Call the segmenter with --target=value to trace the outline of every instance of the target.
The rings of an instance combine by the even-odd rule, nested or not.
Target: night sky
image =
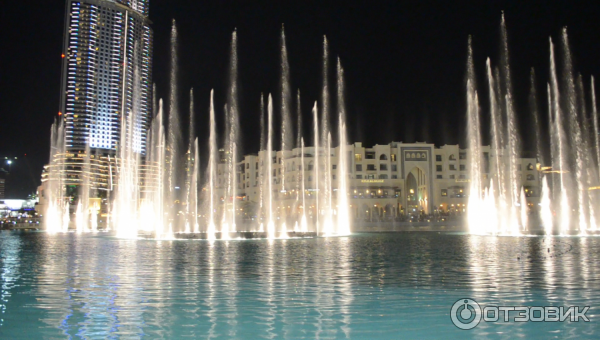
[[[562,27],[567,26],[576,69],[583,74],[587,87],[590,75],[600,75],[600,3],[591,1],[382,1],[229,1],[151,0],[150,15],[155,35],[153,73],[160,97],[168,98],[169,42],[171,19],[176,19],[179,32],[179,82],[181,115],[188,117],[189,89],[194,88],[198,132],[201,144],[207,143],[209,90],[215,88],[217,114],[221,116],[228,84],[230,34],[236,27],[238,32],[240,107],[244,154],[258,151],[260,93],[273,93],[277,106],[279,101],[279,39],[282,22],[285,26],[293,93],[299,88],[301,92],[306,138],[312,138],[307,124],[312,124],[310,110],[314,101],[320,99],[323,34],[328,37],[330,49],[330,85],[334,86],[335,57],[339,56],[345,69],[350,141],[362,141],[365,145],[386,144],[393,140],[406,142],[427,141],[438,145],[464,143],[465,117],[465,79],[467,37],[473,34],[473,45],[482,98],[486,97],[484,72],[486,57],[498,61],[500,14],[504,9],[508,30],[512,73],[521,133],[526,136],[524,148],[529,149],[530,121],[527,105],[530,67],[536,68],[540,103],[546,103],[545,90],[549,69],[548,36],[558,40]],[[9,1],[3,4],[0,19],[2,30],[0,61],[0,157],[19,156],[13,167],[8,192],[9,197],[23,197],[34,191],[39,182],[42,165],[48,160],[50,127],[58,112],[65,2],[60,0],[36,2]],[[482,108],[485,116],[488,103],[483,99]],[[331,92],[331,104],[335,103],[335,95]]]

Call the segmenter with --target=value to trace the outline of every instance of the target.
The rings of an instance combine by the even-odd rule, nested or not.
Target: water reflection
[[[310,339],[428,337],[460,338],[464,335],[451,324],[448,313],[453,301],[470,296],[483,305],[592,305],[591,314],[597,314],[600,305],[599,238],[519,238],[419,233],[372,235],[336,238],[212,242],[202,241],[142,241],[120,240],[104,236],[0,233],[1,311],[0,338],[12,338],[26,334],[28,338],[186,338],[264,338],[268,339],[297,338]],[[595,331],[591,323],[569,324],[496,323],[477,326],[469,335],[480,337],[590,336]]]
[[[13,297],[14,291],[18,286],[18,280],[20,277],[21,258],[20,254],[21,250],[21,241],[20,237],[8,233],[0,232],[0,282],[1,286],[0,295],[0,327],[4,326],[5,323],[11,320],[10,316],[15,314],[8,308],[12,308],[11,299]]]

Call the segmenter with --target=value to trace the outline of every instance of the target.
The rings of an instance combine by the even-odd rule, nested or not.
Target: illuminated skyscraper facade
[[[64,37],[63,68],[61,92],[60,113],[64,119],[66,138],[65,143],[68,150],[84,150],[88,143],[91,150],[109,154],[118,149],[121,130],[121,122],[134,113],[134,150],[145,154],[147,139],[146,131],[150,123],[152,107],[152,60],[153,34],[148,17],[149,0],[67,0]]]

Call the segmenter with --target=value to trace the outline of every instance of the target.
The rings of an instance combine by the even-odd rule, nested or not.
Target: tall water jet
[[[168,218],[167,223],[172,226],[175,221],[175,211],[174,202],[176,199],[176,191],[178,177],[176,164],[179,159],[179,151],[181,142],[180,131],[180,124],[178,98],[178,66],[177,43],[177,29],[175,19],[172,23],[171,37],[170,41],[171,45],[170,76],[170,89],[169,116],[167,142],[168,161],[167,182],[168,188],[166,191],[167,197],[165,201],[168,207]]]
[[[300,227],[301,232],[308,232],[308,226],[306,214],[306,205],[305,190],[306,192],[305,185],[305,178],[304,174],[306,170],[305,168],[304,155],[304,139],[302,138],[300,139],[301,151],[301,158],[300,173],[299,180],[301,181],[302,203],[302,214],[301,218]]]
[[[520,214],[521,226],[524,231],[527,228],[529,220],[528,213],[528,206],[526,198],[525,189],[521,187],[520,202]]]
[[[259,225],[259,231],[264,233],[264,223],[266,214],[264,210],[264,199],[264,191],[265,168],[264,159],[259,165]],[[264,152],[265,148],[265,111],[264,96],[261,92],[260,113],[260,143],[259,150]]]
[[[598,170],[598,174],[600,177],[600,138],[599,131],[600,133],[600,128],[598,120],[598,112],[596,99],[595,84],[595,79],[592,75],[591,80],[590,89],[591,93],[591,97],[592,119],[593,123],[594,139],[596,155],[596,161],[595,165]]]
[[[117,196],[114,207],[117,236],[121,238],[133,238],[137,237],[139,226],[139,217],[138,213],[139,203],[139,159],[140,154],[134,151],[135,140],[134,123],[137,119],[138,110],[136,107],[121,118],[121,133],[119,145],[119,163],[118,172],[119,178],[117,190]]]
[[[301,147],[302,140],[303,136],[303,124],[302,119],[301,100],[301,96],[300,89],[298,89],[297,92],[297,96],[296,100],[297,104],[296,106],[297,122],[297,130],[296,147]]]
[[[551,235],[553,232],[553,228],[554,224],[553,221],[553,217],[551,205],[551,195],[547,176],[544,176],[542,182],[541,198],[540,207],[540,218],[546,235]]]
[[[324,220],[322,229],[325,236],[330,236],[334,234],[333,217],[332,190],[332,179],[331,170],[332,166],[331,161],[331,134],[330,131],[327,135],[326,142],[324,146],[325,158],[325,169],[323,173],[323,188],[325,199],[325,203],[323,207]]]
[[[189,124],[188,145],[185,162],[186,180],[186,209],[185,232],[189,234],[191,227],[195,228],[195,224],[192,220],[190,215],[194,210],[192,207],[194,197],[193,196],[197,194],[197,188],[194,188],[192,181],[195,175],[194,168],[196,160],[195,155],[197,151],[195,147],[195,125],[194,110],[193,87],[190,91],[190,103]]]
[[[591,226],[595,223],[594,216],[593,192],[588,189],[592,187],[592,179],[597,178],[596,173],[597,169],[590,153],[583,151],[592,149],[590,132],[591,128],[589,124],[586,106],[587,105],[583,80],[581,74],[577,74],[576,91],[579,117],[578,124],[581,137],[581,144],[577,150],[581,149],[582,175],[581,191],[580,191],[583,206],[579,207],[580,211],[580,218],[585,219],[585,224],[580,226],[580,234],[586,234],[588,229],[593,229]]]
[[[514,108],[511,76],[508,45],[508,38],[504,14],[502,12],[501,25],[501,39],[502,43],[501,54],[502,65],[501,70],[501,74],[503,74],[505,90],[504,94],[506,110],[507,136],[507,144],[508,164],[509,168],[508,175],[508,183],[510,187],[509,195],[507,196],[509,208],[510,218],[508,228],[509,233],[516,235],[520,233],[516,205],[519,201],[520,191],[520,185],[517,162],[519,158],[520,148],[517,127],[516,116]]]
[[[48,176],[47,181],[48,185],[45,194],[48,204],[43,217],[47,231],[52,232],[64,232],[68,231],[69,223],[69,206],[64,196],[65,178],[65,166],[62,160],[65,153],[65,133],[64,120],[60,117],[59,120],[55,120],[51,128],[50,154],[49,165],[47,168]]]
[[[89,140],[85,146],[85,150],[83,155],[80,154],[82,164],[81,165],[81,175],[80,184],[78,190],[78,202],[76,214],[76,230],[79,232],[90,232],[89,214],[90,184],[90,178],[91,174],[90,169],[91,166],[90,161],[90,151]]]
[[[323,234],[330,235],[333,231],[331,211],[332,208],[331,203],[331,164],[330,160],[331,154],[331,139],[329,123],[329,105],[328,66],[329,62],[328,53],[328,42],[326,36],[324,36],[323,43],[323,66],[322,74],[323,80],[322,90],[321,137],[322,153],[321,150],[316,151],[317,157],[323,154],[324,158],[323,171],[317,179],[320,184],[318,195],[320,202],[321,210],[324,217],[322,228]],[[320,166],[318,171],[322,171]]]
[[[484,217],[481,213],[483,205],[481,178],[481,146],[480,119],[478,97],[476,90],[472,47],[471,45],[472,41],[469,35],[468,46],[467,75],[466,83],[467,103],[467,121],[468,155],[470,186],[468,204],[468,223],[471,233],[487,233],[491,231],[486,230]]]
[[[273,158],[272,154],[273,146],[273,108],[272,97],[269,93],[268,102],[268,109],[267,146],[266,152],[267,174],[267,210],[268,208],[267,230],[268,238],[272,239],[275,238],[275,226],[273,216],[273,177],[272,170]]]
[[[231,216],[230,227],[231,225],[230,231],[235,233],[237,229],[236,218],[237,204],[236,206],[237,198],[237,191],[238,187],[236,169],[236,164],[237,164],[235,155],[237,154],[237,144],[232,142],[232,170],[234,174],[232,177],[232,201]],[[225,233],[222,237],[226,239],[230,238],[229,234]]]
[[[339,58],[338,57],[337,70],[337,105],[339,114],[338,123],[339,133],[339,146],[337,170],[337,228],[336,233],[339,235],[346,235],[350,234],[350,216],[349,209],[347,173],[348,169],[348,159],[346,135],[346,118],[344,89],[344,72]]]
[[[598,121],[598,113],[596,100],[595,85],[595,79],[592,75],[590,86],[591,98],[592,120],[593,134],[593,139],[595,146],[596,156],[593,162],[590,162],[596,170],[596,177],[595,181],[600,180],[600,129]],[[594,208],[592,208],[593,203],[593,198],[590,198],[590,229],[594,231],[598,231],[596,212]],[[591,194],[591,191],[587,191]]]
[[[235,221],[236,217],[235,202],[237,196],[236,177],[237,177],[236,168],[237,151],[236,146],[238,142],[239,132],[238,92],[237,86],[238,68],[237,43],[237,30],[233,30],[231,44],[229,84],[230,85],[228,93],[227,106],[229,129],[229,134],[226,146],[228,153],[226,162],[228,174],[228,190],[227,192],[224,213],[226,215],[230,210],[230,216],[224,216],[223,219],[227,219],[231,227],[228,232],[236,232],[236,225]],[[227,201],[231,198],[231,210],[227,209]],[[222,236],[229,237],[227,231],[222,231]]]
[[[147,157],[149,161],[146,166],[150,175],[149,179],[149,186],[150,190],[146,194],[145,203],[148,208],[142,215],[147,217],[145,224],[147,229],[154,232],[157,238],[162,238],[165,233],[164,224],[165,226],[165,203],[164,205],[166,174],[165,168],[166,160],[166,139],[165,128],[163,122],[164,111],[163,110],[163,102],[161,98],[158,104],[157,114],[151,125],[149,140],[150,146]]]
[[[507,230],[508,205],[506,199],[507,193],[507,183],[505,179],[506,167],[503,157],[505,147],[504,138],[504,126],[501,114],[502,110],[498,102],[498,95],[501,95],[497,88],[496,79],[493,74],[490,59],[488,58],[486,63],[489,93],[490,99],[491,131],[491,149],[494,159],[492,171],[492,182],[496,183],[498,199],[493,196],[494,200],[498,205],[499,219],[498,224],[503,232]],[[496,195],[493,190],[488,190],[488,197]],[[488,231],[495,233],[499,231],[496,226]]]
[[[560,195],[559,200],[553,200],[560,202],[560,225],[559,229],[561,234],[567,234],[570,229],[570,205],[565,182],[569,170],[566,152],[566,141],[560,105],[560,99],[554,50],[554,46],[550,37],[550,63],[551,67],[550,74],[551,98],[551,118],[550,122],[553,126],[551,128],[551,137],[556,150],[552,160],[552,170],[558,170],[560,174],[559,178],[560,186],[558,193]],[[556,186],[553,186],[554,191],[556,191]]]
[[[289,65],[288,60],[284,28],[282,27],[281,33],[280,52],[281,63],[280,68],[281,77],[280,81],[281,93],[281,164],[280,166],[281,172],[280,176],[281,180],[281,191],[287,198],[288,193],[288,189],[286,186],[286,172],[287,168],[286,157],[288,151],[292,149],[293,143],[293,134],[291,120],[291,102],[290,79]],[[283,223],[281,224],[280,237],[285,238],[287,235],[285,217]]]
[[[199,233],[198,214],[198,182],[200,167],[200,163],[198,141],[197,137],[194,142],[193,150],[194,150],[193,166],[191,182],[191,189],[190,198],[188,201],[188,217],[191,213],[192,216],[190,220],[193,226],[193,233]]]
[[[229,239],[230,231],[230,227],[229,223],[231,218],[230,208],[230,199],[233,204],[233,175],[235,167],[231,159],[233,144],[231,140],[233,136],[233,130],[231,126],[231,113],[229,110],[228,105],[224,105],[224,109],[226,122],[226,136],[224,158],[219,160],[225,163],[224,173],[227,175],[225,177],[224,198],[222,210],[220,227],[221,239]]]
[[[314,191],[316,196],[315,203],[315,213],[314,222],[316,233],[319,234],[320,228],[320,206],[319,202],[322,194],[320,190],[321,187],[320,182],[320,172],[319,170],[320,166],[319,161],[320,157],[319,146],[319,130],[318,115],[317,102],[315,102],[312,110],[313,114],[313,124],[314,146],[314,151],[313,184],[313,193]]]
[[[583,208],[586,204],[584,190],[588,190],[583,185],[585,182],[583,173],[584,169],[583,143],[579,121],[577,106],[577,98],[572,67],[572,61],[566,28],[563,28],[562,36],[563,58],[564,67],[563,72],[563,76],[566,87],[566,111],[568,122],[570,140],[569,142],[574,152],[575,176],[570,175],[573,187],[576,191],[576,199],[577,203],[576,207],[571,207],[576,210],[580,232],[584,232],[587,228],[587,220]]]
[[[216,128],[214,104],[214,90],[211,90],[210,96],[209,119],[209,163],[207,171],[208,175],[208,184],[209,206],[207,228],[207,239],[212,240],[216,240],[215,210],[216,210],[215,199],[216,191],[215,193],[216,171],[216,159],[217,155]]]
[[[286,177],[286,164],[285,159],[286,155],[286,151],[291,150],[293,141],[293,136],[291,120],[291,102],[290,79],[290,75],[285,36],[284,28],[282,26],[280,41],[280,73],[281,103],[281,149],[282,153],[281,164],[281,186],[282,192],[287,192],[285,183]]]
[[[328,42],[326,36],[324,36],[323,43],[322,79],[322,83],[321,122],[321,145],[326,145],[329,131],[329,99],[328,76]]]
[[[296,109],[297,121],[297,129],[296,148],[301,148],[302,138],[302,115],[301,110],[300,91],[298,88],[297,95],[297,105]],[[296,200],[294,210],[296,213],[297,218],[298,221],[298,212],[300,205],[301,188],[303,184],[300,183],[303,179],[302,173],[303,169],[303,165],[299,165],[298,173],[296,177]],[[300,220],[304,217],[304,201],[302,204],[303,213]],[[303,150],[300,156],[303,161]],[[291,171],[295,171],[294,167]],[[297,220],[296,226],[298,224]]]

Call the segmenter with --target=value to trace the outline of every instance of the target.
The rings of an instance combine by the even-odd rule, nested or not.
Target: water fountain
[[[530,101],[536,138],[535,153],[539,163],[535,166],[543,173],[539,204],[529,203],[525,189],[520,185],[519,170],[522,165],[518,163],[521,148],[516,123],[516,116],[513,101],[506,26],[502,15],[501,26],[501,68],[493,70],[491,60],[487,59],[487,74],[490,109],[490,151],[486,156],[481,141],[480,110],[470,40],[467,67],[467,122],[470,177],[470,188],[468,222],[470,231],[475,234],[518,235],[533,233],[568,235],[573,234],[585,235],[596,230],[598,198],[592,193],[598,185],[599,156],[590,157],[584,150],[598,149],[598,134],[589,132],[592,128],[587,120],[593,120],[593,131],[598,131],[597,113],[593,79],[591,83],[592,117],[588,117],[586,110],[585,90],[581,78],[575,81],[566,28],[562,33],[561,45],[563,54],[562,77],[559,77],[555,57],[555,46],[550,39],[550,81],[548,85],[548,94],[550,145],[551,160],[549,166],[542,166],[543,154],[536,100],[534,72],[532,70]],[[491,178],[481,178],[484,162],[490,166]],[[529,211],[535,212],[535,216],[531,218]],[[490,215],[495,217],[490,223]]]
[[[260,97],[261,124],[260,149],[251,164],[240,156],[240,114],[238,104],[238,78],[237,31],[232,32],[230,56],[229,83],[224,109],[225,125],[219,143],[213,90],[210,94],[208,150],[206,172],[200,177],[200,139],[195,134],[194,92],[190,89],[190,127],[184,161],[177,95],[177,30],[174,22],[171,34],[171,73],[168,125],[163,124],[163,100],[155,104],[156,114],[148,131],[148,145],[146,153],[140,152],[139,137],[141,133],[136,107],[139,94],[133,91],[134,105],[124,108],[119,148],[108,160],[110,186],[106,197],[108,213],[89,200],[98,194],[91,177],[83,175],[80,180],[78,199],[73,207],[63,188],[66,180],[64,129],[59,121],[52,128],[51,162],[48,168],[49,209],[45,217],[48,230],[53,232],[68,231],[71,210],[75,210],[75,229],[80,232],[114,229],[119,237],[132,238],[143,236],[161,239],[182,238],[190,239],[275,238],[346,235],[350,233],[349,160],[344,93],[344,71],[339,57],[336,64],[337,84],[336,98],[337,120],[330,120],[328,41],[323,39],[321,102],[312,107],[312,146],[304,146],[299,90],[296,97],[297,135],[293,133],[290,73],[284,29],[280,37],[280,106],[275,108],[273,96]],[[550,143],[548,165],[544,165],[535,86],[535,74],[531,71],[530,107],[536,138],[536,169],[544,173],[535,195],[541,199],[532,201],[530,189],[521,185],[521,141],[519,136],[513,95],[506,25],[503,17],[500,24],[500,63],[496,66],[489,57],[485,65],[490,108],[489,147],[482,144],[483,124],[471,42],[469,38],[466,82],[469,189],[467,222],[471,234],[520,236],[529,233],[586,235],[597,231],[596,190],[600,185],[598,166],[600,157],[598,132],[598,119],[593,78],[590,86],[591,110],[587,110],[586,93],[582,78],[574,76],[566,29],[562,34],[561,48],[563,65],[556,66],[554,44],[550,41],[550,79],[548,89]],[[259,192],[256,211],[248,214],[245,196],[251,180]],[[94,157],[88,148],[80,156],[82,173],[90,173]],[[274,117],[278,108],[282,125],[275,126]],[[274,149],[276,136],[280,136],[280,151]],[[585,151],[595,147],[596,153],[589,156]],[[186,181],[180,193],[179,178]],[[129,77],[137,77],[135,70]],[[98,223],[98,219],[111,222]]]

